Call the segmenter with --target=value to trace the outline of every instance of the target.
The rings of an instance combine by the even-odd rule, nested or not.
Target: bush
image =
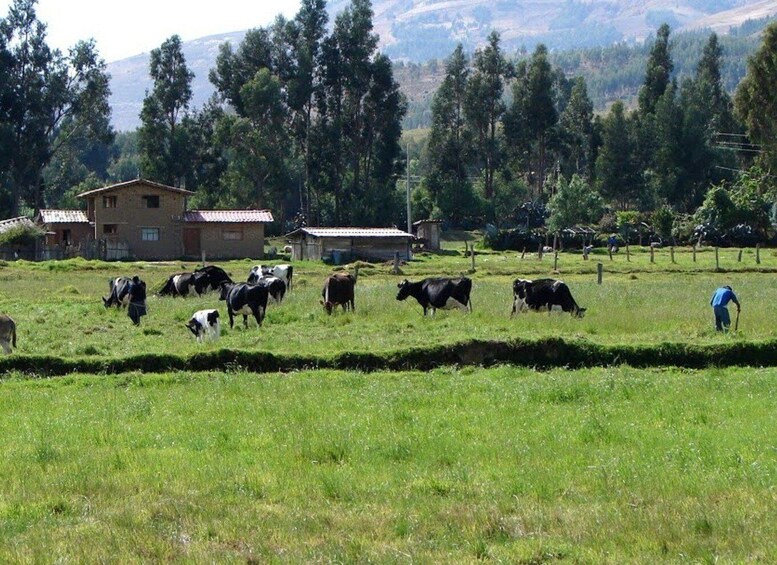
[[[12,228],[0,234],[0,245],[20,245],[24,246],[34,244],[37,239],[45,235],[45,231],[40,227],[32,225],[21,225]]]

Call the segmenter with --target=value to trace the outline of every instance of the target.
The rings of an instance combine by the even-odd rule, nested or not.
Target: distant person
[[[129,298],[128,315],[136,326],[140,325],[140,318],[146,315],[146,285],[137,275],[132,278],[132,281],[129,291]]]
[[[715,327],[716,331],[727,331],[731,323],[727,305],[732,300],[736,305],[738,313],[742,307],[730,286],[724,286],[717,289],[713,295],[710,304],[713,308],[715,319]]]
[[[610,235],[607,241],[607,247],[609,252],[613,253],[617,253],[618,251],[618,241],[616,235],[612,234],[613,235]]]

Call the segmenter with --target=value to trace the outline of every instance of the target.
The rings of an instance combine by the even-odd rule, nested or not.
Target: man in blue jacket
[[[736,305],[738,313],[741,307],[737,298],[730,286],[723,286],[715,291],[709,304],[713,307],[715,318],[715,325],[716,331],[727,331],[730,326],[730,318],[727,306],[729,301],[733,301]]]

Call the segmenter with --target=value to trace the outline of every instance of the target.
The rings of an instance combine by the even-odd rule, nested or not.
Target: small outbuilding
[[[419,240],[425,250],[435,251],[440,249],[440,237],[442,222],[442,220],[437,220],[427,219],[414,222],[413,226],[416,238]]]
[[[249,258],[262,258],[264,251],[264,234],[265,224],[274,222],[270,210],[191,210],[184,213],[183,236],[184,257],[200,257],[203,251],[209,257],[215,257],[223,259]]]
[[[34,221],[46,231],[45,246],[59,246],[63,248],[77,248],[92,239],[94,231],[88,220],[86,212],[78,210],[56,209],[40,209]]]
[[[295,230],[286,236],[292,247],[292,260],[330,260],[337,264],[352,259],[381,260],[392,260],[398,254],[400,259],[406,261],[411,259],[411,244],[414,239],[413,235],[395,228],[306,227]]]

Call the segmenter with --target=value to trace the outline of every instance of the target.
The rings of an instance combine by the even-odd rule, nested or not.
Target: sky
[[[102,0],[39,0],[37,6],[38,19],[47,24],[47,42],[50,48],[58,48],[65,52],[80,40],[95,39],[99,54],[107,63],[149,51],[160,46],[170,36],[177,34],[185,41],[216,34],[249,29],[270,24],[279,13],[292,18],[299,9],[300,0],[132,0],[128,1]],[[12,0],[0,0],[0,17],[6,17]]]

